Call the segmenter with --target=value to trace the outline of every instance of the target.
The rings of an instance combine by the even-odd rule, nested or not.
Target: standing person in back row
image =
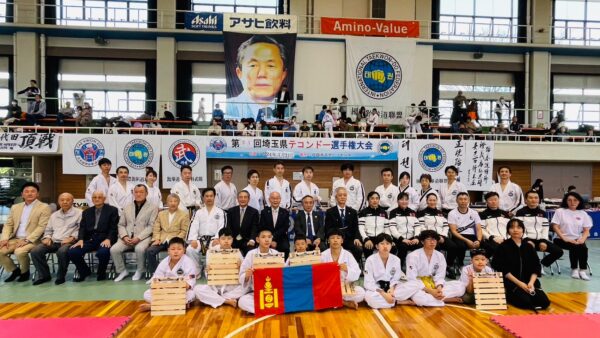
[[[182,165],[180,171],[181,175],[181,179],[171,188],[170,193],[173,194],[177,194],[180,198],[179,209],[186,211],[187,210],[190,216],[190,220],[192,218],[196,210],[202,207],[202,197],[199,188],[192,182],[192,167],[188,165]]]
[[[313,197],[314,205],[314,210],[320,209],[321,203],[320,191],[317,185],[312,182],[314,173],[314,169],[310,166],[305,166],[302,170],[303,180],[294,187],[293,195],[294,203],[294,207],[301,208],[303,205],[303,200],[305,196],[309,196]]]
[[[117,168],[117,182],[110,187],[108,191],[107,203],[112,206],[116,207],[119,211],[119,215],[121,216],[124,208],[134,200],[133,196],[133,192],[134,186],[129,180],[129,170],[126,166],[121,166]]]
[[[380,196],[380,206],[386,209],[387,213],[388,213],[397,206],[397,197],[400,192],[398,187],[393,184],[393,172],[391,168],[385,168],[381,170],[381,176],[383,184],[378,186],[375,190]]]
[[[101,173],[94,177],[86,189],[85,198],[87,202],[89,207],[93,206],[92,198],[92,194],[96,191],[103,191],[105,196],[108,196],[108,191],[111,185],[115,184],[118,180],[110,175],[110,171],[112,167],[111,161],[107,158],[101,158],[98,162],[98,166],[100,167]]]
[[[226,210],[231,208],[237,205],[237,189],[234,183],[232,182],[233,170],[232,166],[227,165],[221,168],[222,180],[213,187],[216,191],[215,205],[219,208]]]
[[[292,205],[292,191],[289,183],[284,177],[285,167],[282,161],[278,161],[274,164],[273,169],[275,176],[269,179],[265,184],[264,196],[271,196],[271,192],[278,192],[281,197],[281,202],[280,207],[285,209],[289,209]],[[266,205],[271,207],[269,199],[266,199]]]
[[[337,188],[342,187],[346,188],[347,192],[347,205],[358,212],[365,206],[365,194],[363,184],[358,180],[353,177],[354,165],[351,163],[343,163],[340,168],[343,177],[333,182],[332,193],[330,200],[330,206],[337,206],[335,195]]]
[[[512,183],[510,179],[512,172],[509,166],[500,166],[497,173],[498,179],[498,183],[493,184],[490,190],[498,193],[500,200],[500,209],[507,211],[511,217],[515,215],[517,210],[523,207],[524,203],[523,192],[519,185]]]

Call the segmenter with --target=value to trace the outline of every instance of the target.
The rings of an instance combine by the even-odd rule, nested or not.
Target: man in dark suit
[[[362,244],[358,227],[358,215],[357,211],[347,206],[346,205],[348,192],[344,187],[338,187],[335,192],[335,197],[337,206],[332,207],[327,210],[325,217],[325,234],[327,234],[333,229],[338,229],[342,230],[344,237],[343,248],[351,252],[359,264],[362,265]]]
[[[285,85],[282,85],[281,90],[278,92],[276,100],[277,106],[276,111],[277,109],[277,118],[282,119],[284,119],[285,110],[288,106],[290,102],[290,93],[289,93],[287,85],[283,84]]]
[[[269,201],[272,207],[267,207],[261,211],[260,218],[260,223],[261,227],[269,227],[273,232],[273,239],[270,247],[280,252],[284,253],[287,259],[289,252],[289,246],[288,229],[290,225],[289,215],[289,211],[280,207],[281,199],[281,195],[277,192],[272,192],[269,196]]]
[[[84,255],[89,252],[96,250],[96,256],[99,261],[97,273],[97,281],[106,280],[106,270],[110,257],[110,248],[117,240],[117,226],[119,222],[119,218],[118,209],[105,203],[105,194],[101,191],[97,191],[92,194],[92,201],[94,206],[83,211],[78,237],[78,241],[69,249],[68,254],[69,258],[77,268],[80,276],[73,281],[78,282],[84,281],[91,273],[90,269],[84,261]]]
[[[259,223],[259,211],[248,205],[250,197],[249,193],[243,189],[237,195],[237,200],[239,205],[231,208],[226,211],[226,226],[231,229],[234,239],[233,244],[233,248],[238,248],[242,253],[245,256],[248,251],[256,247],[255,239],[257,235],[257,230]]]
[[[296,216],[294,223],[294,231],[296,235],[301,234],[307,237],[308,250],[314,250],[317,248],[322,251],[326,250],[324,227],[324,218],[320,211],[314,210],[314,198],[309,195],[302,197],[302,202],[303,210],[300,210]]]

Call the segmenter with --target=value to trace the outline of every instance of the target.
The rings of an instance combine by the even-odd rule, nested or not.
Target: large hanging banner
[[[167,189],[171,187],[180,180],[180,168],[184,165],[188,165],[192,167],[193,173],[192,180],[199,188],[203,188],[207,187],[207,178],[206,147],[206,137],[167,136],[161,137],[162,171],[162,188]]]
[[[377,139],[345,139],[313,138],[281,138],[259,137],[210,137],[206,149],[207,158],[232,159],[275,159],[298,160],[334,160],[365,161],[395,161],[399,158],[397,140]]]
[[[494,142],[490,141],[436,140],[412,140],[410,145],[412,148],[412,182],[413,186],[419,187],[419,177],[423,174],[430,174],[432,177],[432,186],[437,189],[442,184],[448,183],[444,172],[446,167],[452,165],[458,168],[459,172],[459,180],[465,185],[468,190],[477,191],[487,191],[492,184],[493,166]]]
[[[138,136],[134,135],[118,135],[116,139],[116,166],[125,166],[129,168],[129,181],[135,184],[145,182],[146,167],[152,167],[160,176],[159,168],[160,160],[159,162],[161,147],[161,136],[156,136],[142,135]]]
[[[225,109],[225,119],[232,119],[236,120],[252,118],[256,121],[263,120],[269,121],[274,120],[278,99],[282,102],[288,102],[292,98],[297,26],[296,16],[229,13],[225,15],[223,30],[226,74],[226,107],[220,107]],[[282,95],[280,91],[283,85],[287,85],[288,91]],[[286,107],[282,104],[281,111]]]
[[[391,119],[401,118],[396,111],[386,111],[390,109],[401,110],[411,104],[413,85],[413,68],[416,55],[416,44],[414,39],[393,39],[374,37],[362,37],[346,36],[346,95],[351,98],[353,105],[363,106],[368,109],[384,106],[384,111],[380,112],[380,116],[387,116]]]
[[[63,174],[81,174],[92,175],[97,174],[101,171],[98,166],[98,161],[103,158],[107,158],[111,160],[114,165],[116,156],[116,139],[115,135],[105,134],[90,134],[86,135],[74,134],[63,134],[62,141]]]
[[[0,133],[0,153],[19,153],[23,152],[28,153],[55,153],[58,151],[59,139],[59,135],[52,133]]]

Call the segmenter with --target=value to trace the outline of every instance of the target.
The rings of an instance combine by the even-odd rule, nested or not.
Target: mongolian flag
[[[255,316],[259,317],[272,314],[318,310],[343,306],[339,267],[336,262],[292,267],[255,269],[254,274],[254,286]]]

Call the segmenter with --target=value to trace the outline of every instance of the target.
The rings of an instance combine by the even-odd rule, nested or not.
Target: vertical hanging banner
[[[445,168],[452,165],[458,168],[459,172],[459,180],[465,185],[468,190],[479,191],[487,191],[492,184],[494,143],[490,141],[436,140],[411,140],[413,164],[412,162],[412,185],[418,187],[419,185],[419,177],[423,174],[430,174],[432,177],[432,186],[439,190],[439,185],[447,183],[447,179],[445,175]]]
[[[412,156],[411,149],[412,143],[411,145],[412,140],[408,139],[404,139],[399,141],[398,148],[398,179],[402,172],[407,172],[410,174],[412,171]],[[411,177],[412,179],[412,174]]]
[[[364,106],[368,109],[375,107],[392,107],[396,109],[410,106],[413,88],[413,68],[416,55],[416,44],[414,39],[391,39],[375,37],[364,37],[346,36],[346,95],[352,99],[354,105]],[[387,116],[391,119],[402,118],[401,114],[397,115],[397,111],[389,112],[384,110],[379,116]]]
[[[116,166],[125,166],[129,168],[129,181],[135,184],[145,182],[146,167],[152,167],[160,176],[159,167],[159,162],[161,147],[161,136],[139,135],[127,135],[123,134],[116,137]]]
[[[192,167],[193,173],[192,180],[199,188],[203,188],[207,187],[207,177],[206,146],[206,138],[202,137],[168,136],[161,137],[162,171],[162,188],[167,189],[171,187],[180,180],[180,168],[184,165],[188,165]]]
[[[269,121],[274,120],[279,95],[287,102],[292,98],[297,26],[297,20],[295,16],[285,15],[268,15],[233,13],[226,13],[224,17],[223,31],[224,39],[226,75],[226,96],[225,119],[239,120],[244,119],[264,120]],[[284,85],[287,86],[287,92],[282,95],[281,90]]]
[[[77,174],[94,175],[99,173],[98,161],[103,158],[109,158],[115,165],[116,161],[116,139],[115,135],[105,134],[90,134],[86,135],[76,134],[64,134],[62,137],[62,154],[63,174]]]

